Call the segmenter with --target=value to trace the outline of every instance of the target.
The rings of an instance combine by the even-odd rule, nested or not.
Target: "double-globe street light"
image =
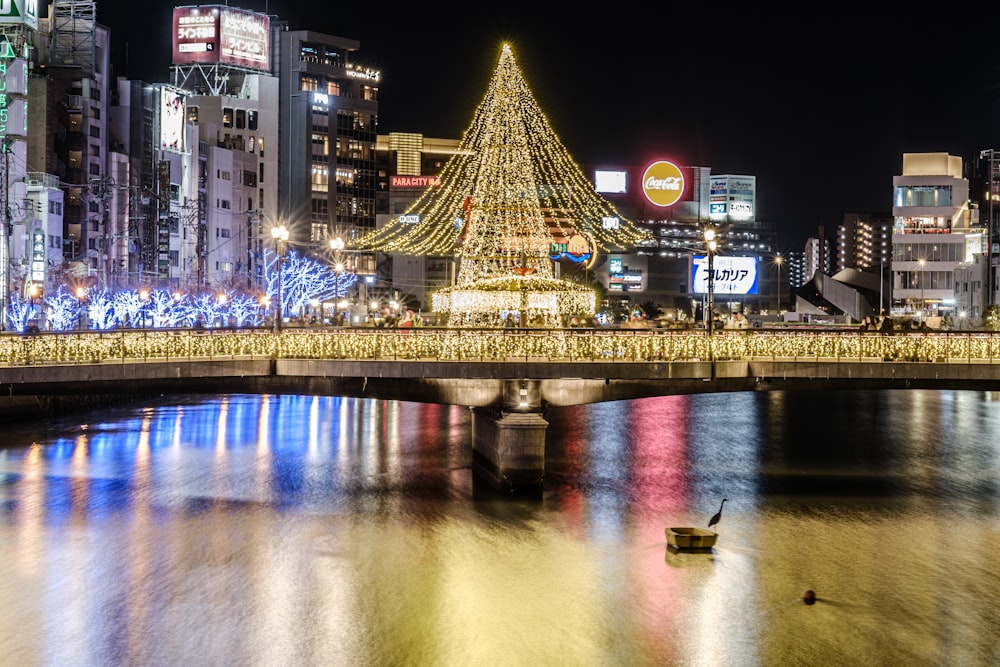
[[[716,235],[714,228],[709,227],[704,230],[704,238],[707,255],[708,276],[707,283],[707,303],[706,326],[708,334],[710,337],[713,333],[714,319],[714,264],[713,259],[717,248]]]
[[[920,304],[918,313],[919,315],[919,323],[922,324],[926,321],[926,316],[924,312],[925,303],[924,292],[925,279],[926,275],[925,272],[926,258],[919,258],[918,262],[920,267],[919,281],[921,294]]]
[[[278,335],[281,331],[282,309],[282,281],[283,265],[285,257],[289,235],[288,229],[284,224],[271,227],[271,233],[276,245],[277,263],[276,302],[275,306],[274,327],[274,333]]]
[[[339,235],[329,240],[329,244],[330,248],[333,253],[335,281],[333,324],[335,325],[339,324],[340,306],[340,274],[345,270],[345,266],[339,254],[345,249],[345,243],[342,237]]]

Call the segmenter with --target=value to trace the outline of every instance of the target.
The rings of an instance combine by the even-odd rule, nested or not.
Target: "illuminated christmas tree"
[[[456,254],[461,261],[455,286],[433,294],[433,310],[448,312],[451,324],[493,326],[510,312],[523,324],[533,322],[554,326],[566,315],[593,314],[596,305],[593,291],[556,278],[551,249],[565,247],[571,239],[582,253],[594,257],[599,251],[624,251],[649,240],[648,235],[620,214],[611,203],[600,197],[564,148],[536,102],[515,61],[509,45],[504,45],[493,77],[458,150],[441,171],[441,186],[430,188],[404,212],[408,221],[419,215],[419,224],[406,224],[397,219],[358,240],[356,246],[395,253],[438,256]]]

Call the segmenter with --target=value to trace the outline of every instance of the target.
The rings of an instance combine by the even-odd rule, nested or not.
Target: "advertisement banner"
[[[160,149],[181,152],[185,150],[184,144],[186,113],[186,99],[183,91],[163,85],[161,89],[160,122]]]
[[[208,5],[207,6],[175,7],[173,13],[173,64],[178,65],[201,63],[230,65],[263,71],[270,71],[269,48],[269,19],[267,15],[226,6]]]
[[[0,0],[0,24],[5,25],[18,24],[22,24],[33,30],[37,30],[37,18],[38,20],[37,0]]]
[[[713,294],[748,295],[758,295],[758,261],[756,257],[740,257],[716,255],[712,257],[713,289]],[[691,262],[691,284],[693,288],[693,294],[707,294],[709,274],[708,269],[708,257],[704,255],[694,255]]]

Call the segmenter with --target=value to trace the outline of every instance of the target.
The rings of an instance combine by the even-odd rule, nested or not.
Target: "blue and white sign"
[[[714,276],[713,287],[713,294],[752,295],[758,294],[758,262],[756,257],[739,257],[715,255],[712,262],[712,267]],[[708,294],[708,257],[704,255],[694,255],[691,262],[691,282],[694,294]]]

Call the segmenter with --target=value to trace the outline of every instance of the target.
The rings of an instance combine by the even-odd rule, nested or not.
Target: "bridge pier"
[[[505,380],[501,407],[473,408],[472,432],[473,438],[473,474],[484,480],[496,491],[537,491],[541,489],[545,466],[545,435],[548,423],[541,415],[540,385],[539,381],[519,380]]]

